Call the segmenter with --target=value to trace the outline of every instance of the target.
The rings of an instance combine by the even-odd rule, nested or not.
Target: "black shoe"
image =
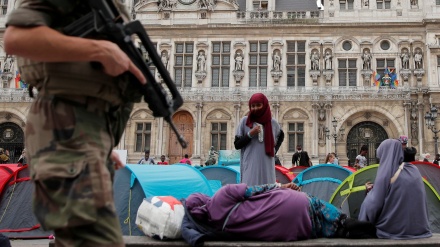
[[[375,225],[369,222],[365,221],[360,221],[356,219],[350,218],[346,218],[343,224],[343,228],[347,231],[345,236],[348,238],[356,239],[377,238]]]

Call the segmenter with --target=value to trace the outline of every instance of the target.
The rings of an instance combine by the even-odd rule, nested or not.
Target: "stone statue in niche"
[[[161,61],[166,69],[168,70],[168,62],[169,58],[168,53],[166,50],[163,50],[161,53]]]
[[[404,49],[402,52],[401,56],[402,64],[402,68],[405,69],[409,69],[409,63],[410,55],[408,51],[409,50]]]
[[[241,51],[237,51],[237,53],[235,55],[235,70],[238,71],[243,71],[243,67],[242,69],[243,63],[243,59],[244,59],[241,53]]]
[[[332,56],[330,52],[328,51],[327,51],[324,58],[325,62],[325,69],[327,70],[331,70],[332,68]]]
[[[417,6],[418,5],[418,1],[416,0],[410,0],[411,5],[413,6]]]
[[[364,51],[364,52],[361,57],[363,62],[363,69],[366,70],[372,69],[371,68],[371,59],[372,57],[370,53],[366,48]]]
[[[311,55],[310,54],[311,64],[311,69],[314,70],[319,70],[319,53],[318,55],[317,51],[313,51]]]
[[[414,56],[415,69],[422,69],[423,67],[423,56],[421,50],[416,50],[416,52]]]
[[[281,57],[279,53],[279,51],[275,51],[273,55],[273,67],[274,71],[280,71],[281,69]]]
[[[205,72],[206,70],[206,56],[203,50],[200,50],[197,57],[197,71],[200,72]]]

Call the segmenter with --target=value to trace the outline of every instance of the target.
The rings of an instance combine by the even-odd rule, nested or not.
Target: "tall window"
[[[254,0],[253,3],[253,9],[256,10],[267,10],[268,8],[268,1],[266,0]]]
[[[215,151],[216,150],[226,150],[227,127],[227,123],[211,123],[211,146],[213,146]]]
[[[212,47],[212,87],[229,87],[230,62],[230,42],[213,42]]]
[[[356,86],[357,84],[357,74],[356,59],[339,59],[338,62],[339,87],[348,86]]]
[[[355,0],[341,0],[339,1],[340,5],[340,10],[351,10],[353,9],[354,1]]]
[[[147,63],[151,72],[154,78],[155,75],[156,69],[156,68],[152,62],[148,53],[146,49],[141,42],[137,43],[139,44],[140,49],[143,56],[143,57]],[[157,44],[158,43],[153,43],[154,48],[156,48]]]
[[[440,5],[440,0],[436,0],[436,5]]]
[[[438,80],[438,84],[440,81],[440,56],[437,56],[437,70]]]
[[[151,137],[151,128],[152,124],[150,123],[137,123],[136,126],[136,138],[135,151],[137,152],[141,152],[145,150],[150,149]]]
[[[391,0],[378,0],[376,1],[377,7],[377,9],[391,9]]]
[[[287,41],[287,62],[286,66],[287,72],[287,87],[301,86],[305,86],[305,70],[306,66],[305,61],[306,54],[305,50],[305,46],[306,42],[304,41]]]
[[[288,152],[295,152],[296,150],[296,146],[298,145],[302,145],[303,147],[304,141],[304,123],[301,123],[297,122],[295,123],[289,123],[288,126]]]
[[[193,53],[194,47],[193,42],[186,42],[184,43],[176,43],[175,58],[175,64],[174,68],[175,72],[175,82],[178,87],[192,87],[192,81],[193,59]]]
[[[267,87],[268,65],[268,41],[257,41],[255,42],[250,42],[249,65],[249,87]]]
[[[388,58],[384,59],[377,59],[376,61],[377,65],[376,70],[379,74],[383,75],[384,72],[386,68],[395,69],[395,59],[393,58]]]
[[[1,9],[2,13],[1,13],[3,16],[7,14],[8,0],[1,0]]]

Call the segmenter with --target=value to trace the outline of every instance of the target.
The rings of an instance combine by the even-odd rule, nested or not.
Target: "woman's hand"
[[[261,132],[260,127],[261,126],[257,125],[253,127],[249,132],[249,133],[252,137],[256,135]]]
[[[366,184],[365,182],[366,191],[367,193],[371,191],[373,188],[373,183],[369,182],[367,182]]]
[[[121,160],[118,153],[117,152],[113,150],[110,156],[110,159],[114,162],[115,170],[117,170],[124,167],[124,165]]]
[[[296,183],[290,182],[292,183],[283,184],[282,183],[281,188],[285,188],[294,190],[299,191],[301,190],[300,187],[295,184]]]

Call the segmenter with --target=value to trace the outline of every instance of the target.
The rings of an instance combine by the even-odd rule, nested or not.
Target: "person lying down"
[[[243,240],[266,241],[293,241],[317,238],[375,238],[376,229],[372,223],[349,218],[333,205],[317,198],[300,191],[298,186],[294,183],[282,184],[269,184],[254,186],[249,186],[243,184],[231,184],[221,187],[212,197],[199,193],[191,194],[187,199],[182,201],[186,210],[181,229],[184,240],[192,246],[203,246],[205,240]]]

